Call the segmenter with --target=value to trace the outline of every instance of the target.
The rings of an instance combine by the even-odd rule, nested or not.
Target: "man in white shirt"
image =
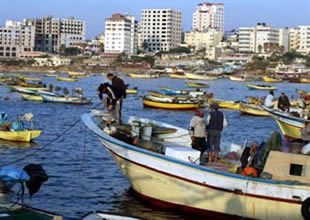
[[[267,96],[264,101],[264,105],[269,108],[272,108],[274,104],[273,105],[274,93],[275,92],[271,91],[270,92]]]
[[[195,116],[194,115],[190,122],[190,129],[189,127],[192,143],[192,148],[200,151],[201,152],[200,156],[202,156],[202,155],[207,148],[206,141],[206,121],[204,117],[204,110],[200,109],[198,109]]]

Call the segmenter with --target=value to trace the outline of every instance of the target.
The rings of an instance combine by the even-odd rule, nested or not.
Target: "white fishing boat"
[[[184,73],[187,79],[192,80],[215,80],[218,78],[214,76],[210,76],[197,74],[185,72],[186,73]]]
[[[271,151],[265,165],[273,175],[278,177],[278,170],[283,176],[278,179],[266,179],[250,177],[218,170],[210,166],[202,166],[197,163],[200,152],[191,148],[191,139],[187,130],[164,123],[146,119],[130,118],[128,125],[115,126],[106,124],[106,115],[101,111],[95,110],[82,116],[83,123],[99,137],[103,146],[107,148],[136,193],[143,199],[151,203],[164,206],[173,210],[178,210],[205,215],[229,219],[233,218],[268,219],[277,220],[310,219],[310,192],[309,179],[310,174],[308,170],[302,175],[291,174],[290,169],[294,165],[293,158],[297,158],[302,167],[309,163],[309,156]],[[156,127],[173,130],[175,132],[158,132],[152,129]],[[269,169],[276,162],[269,159],[276,157],[278,166],[275,170]],[[142,134],[143,140],[138,138],[140,129],[144,130]],[[125,127],[130,128],[126,133]],[[148,145],[153,146],[149,150]]]

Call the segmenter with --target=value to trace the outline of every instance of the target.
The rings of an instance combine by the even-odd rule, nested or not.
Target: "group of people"
[[[278,109],[282,110],[283,111],[288,112],[290,107],[290,102],[288,98],[284,92],[283,91],[280,95],[280,97],[278,99],[278,106],[277,104]],[[272,91],[270,91],[268,95],[266,97],[264,101],[264,104],[266,107],[273,108],[275,104],[274,103],[274,92]]]
[[[218,158],[218,154],[220,151],[221,132],[227,125],[227,121],[223,113],[218,110],[220,106],[216,103],[211,104],[211,110],[208,115],[207,119],[205,119],[205,113],[203,109],[198,109],[195,116],[191,119],[190,124],[190,129],[189,127],[192,143],[192,148],[200,151],[200,158],[206,150],[208,153],[208,163],[217,162]]]

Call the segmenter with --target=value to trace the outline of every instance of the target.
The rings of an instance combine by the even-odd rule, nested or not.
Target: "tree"
[[[79,48],[73,47],[67,47],[69,48],[65,48],[64,51],[64,55],[67,56],[75,56],[81,53],[81,50]]]
[[[171,53],[191,53],[191,50],[189,48],[185,47],[177,47],[172,49],[168,52]]]

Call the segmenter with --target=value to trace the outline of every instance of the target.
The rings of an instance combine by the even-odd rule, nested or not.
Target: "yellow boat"
[[[261,107],[271,114],[271,116],[275,119],[280,129],[284,136],[288,138],[299,139],[301,138],[301,129],[304,128],[306,123],[310,123],[310,121],[305,119],[293,116],[292,117],[289,113],[271,109],[264,106]]]
[[[208,88],[211,86],[209,84],[201,83],[187,82],[186,83],[187,87],[194,88]]]
[[[310,83],[310,79],[306,78],[301,78],[300,81],[302,83]]]
[[[186,76],[183,74],[169,74],[167,75],[171,78],[180,79],[186,79]]]
[[[26,130],[24,131],[0,131],[0,138],[5,140],[14,141],[25,142],[29,142],[33,139],[39,136],[41,136],[40,135],[42,131],[40,130]]]
[[[74,78],[69,78],[61,77],[57,76],[56,79],[58,81],[62,81],[75,82],[79,80]]]
[[[129,76],[132,78],[157,78],[160,76],[157,74],[141,74],[129,73]]]
[[[240,104],[239,100],[238,102],[223,100],[217,99],[210,99],[209,102],[211,104],[216,103],[218,104],[220,108],[225,108],[235,110],[239,110],[240,108]]]
[[[39,81],[41,81],[41,78],[39,77],[34,77],[20,76],[19,78],[23,80]]]
[[[29,101],[38,101],[43,102],[43,98],[41,96],[37,95],[22,94],[20,94],[22,98],[23,99]]]
[[[187,79],[194,80],[215,80],[218,78],[214,76],[202,75],[191,73],[184,73]]]
[[[263,77],[263,81],[268,83],[272,83],[283,82],[281,81],[283,80],[279,79],[268,77],[264,76],[266,77]]]
[[[149,90],[148,92],[150,96],[161,98],[165,98],[173,100],[173,99],[178,100],[194,100],[192,101],[196,100],[196,101],[200,100],[200,98],[183,95],[169,95],[154,91]]]
[[[43,84],[31,83],[25,82],[21,82],[18,84],[22,87],[29,87],[38,88],[43,86]]]
[[[259,106],[259,105],[252,104],[240,103],[240,114],[244,114],[256,116],[261,116],[265,117],[270,116],[270,114]]]
[[[229,75],[229,79],[232,81],[237,81],[244,82],[245,80],[246,79],[242,77],[230,76]]]
[[[250,84],[246,84],[246,88],[247,87],[252,90],[277,90],[277,87],[273,86],[265,85],[260,85]]]
[[[48,91],[49,89],[50,88],[40,87],[29,87],[13,86],[8,86],[8,87],[11,91],[15,91],[19,89],[23,90],[24,89],[34,91]]]
[[[138,89],[126,89],[126,94],[138,94]]]
[[[199,108],[199,103],[183,103],[167,102],[151,100],[149,97],[143,97],[142,99],[144,107],[159,108],[163,109],[176,110],[190,110]]]

